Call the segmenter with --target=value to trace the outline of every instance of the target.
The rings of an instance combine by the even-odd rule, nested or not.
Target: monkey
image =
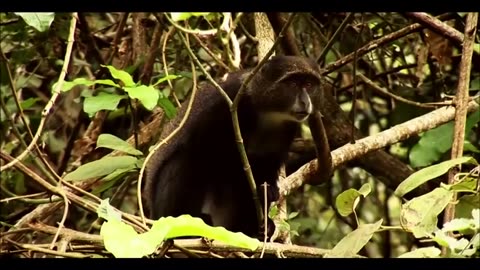
[[[264,236],[257,217],[253,197],[240,156],[235,138],[230,108],[218,90],[212,84],[208,84],[197,91],[188,119],[178,133],[157,151],[146,165],[143,195],[149,217],[156,220],[161,217],[187,214],[201,218],[210,226],[221,226],[231,231],[240,232],[252,237]],[[266,62],[252,78],[239,102],[238,109],[238,119],[244,145],[257,188],[262,207],[269,207],[264,202],[264,192],[262,184],[267,183],[267,203],[278,200],[279,196],[277,181],[282,164],[286,161],[290,147],[303,122],[309,118],[309,125],[320,129],[320,137],[317,133],[312,137],[323,140],[322,145],[316,148],[323,153],[317,153],[319,162],[325,162],[323,177],[330,177],[331,157],[319,113],[315,113],[311,97],[320,87],[319,67],[314,61],[308,58],[293,56],[274,56]],[[231,73],[219,84],[233,101],[243,82],[253,70],[247,69]],[[161,139],[169,135],[179,124],[185,115],[187,107],[185,104],[178,112],[177,116],[167,123],[161,134]],[[268,218],[268,235],[273,233],[273,222]]]

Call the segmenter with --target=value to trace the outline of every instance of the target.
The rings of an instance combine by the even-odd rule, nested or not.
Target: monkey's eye
[[[307,89],[308,90],[310,90],[312,87],[312,83],[310,82],[305,82],[303,85],[303,87]]]
[[[289,82],[290,86],[290,87],[295,88],[297,87],[297,83],[295,81],[291,81]]]

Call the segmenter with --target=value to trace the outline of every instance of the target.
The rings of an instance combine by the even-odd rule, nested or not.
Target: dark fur
[[[206,222],[216,226],[222,226],[232,231],[240,231],[251,236],[258,236],[259,230],[254,204],[235,140],[230,110],[225,100],[213,86],[209,84],[197,92],[189,118],[183,127],[167,144],[162,146],[152,158],[146,169],[146,184],[144,195],[151,218],[157,219],[163,216],[175,216],[186,214],[204,218]],[[280,168],[287,157],[289,148],[300,126],[298,122],[286,122],[266,126],[260,125],[260,114],[272,110],[286,110],[291,107],[296,94],[294,89],[286,90],[281,81],[292,76],[299,80],[306,78],[318,80],[318,66],[312,61],[301,57],[277,56],[268,61],[264,67],[256,74],[239,103],[238,113],[240,126],[244,143],[262,204],[263,204],[263,189],[261,185],[266,181],[269,185],[267,198],[269,203],[278,199],[278,188],[276,183]],[[233,100],[249,71],[242,71],[228,75],[227,81],[219,83]],[[184,116],[189,102],[185,102],[177,117],[167,124],[160,138],[166,137],[176,128]],[[201,212],[207,193],[212,194],[215,213],[209,216]]]

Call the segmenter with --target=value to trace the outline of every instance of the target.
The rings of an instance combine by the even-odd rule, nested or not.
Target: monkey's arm
[[[324,126],[321,117],[322,117],[321,113],[316,109],[310,116],[308,120],[309,125],[313,139],[315,143],[316,154],[317,154],[318,172],[313,178],[307,179],[307,183],[312,185],[316,185],[321,184],[328,180],[332,175],[333,172],[332,167],[332,160],[328,140]]]

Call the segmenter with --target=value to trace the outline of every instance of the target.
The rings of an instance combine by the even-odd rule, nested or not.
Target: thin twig
[[[342,22],[338,28],[329,40],[323,49],[320,54],[317,58],[317,62],[319,62],[328,52],[333,45],[334,43],[343,31],[347,25],[350,21],[354,14],[355,13],[348,13],[348,14]]]
[[[142,182],[143,176],[146,166],[146,165],[155,152],[163,145],[167,143],[175,134],[179,132],[189,117],[192,106],[195,99],[196,94],[197,90],[196,73],[195,69],[192,65],[192,70],[193,84],[192,93],[187,107],[186,112],[178,127],[164,139],[157,144],[148,154],[140,171],[138,179],[137,189],[138,203],[140,214],[141,219],[144,225],[146,225],[146,221],[143,209],[143,206],[141,196]],[[185,42],[187,50],[189,50],[189,54],[193,55],[193,52],[190,50],[188,41],[185,39],[181,33],[179,33],[183,41]]]
[[[460,64],[459,79],[455,101],[455,105],[456,109],[455,113],[454,130],[454,135],[451,154],[451,158],[454,159],[462,156],[463,154],[466,120],[468,107],[469,91],[470,78],[474,43],[475,43],[475,38],[478,19],[478,13],[469,13],[466,17],[466,23],[464,37],[463,50]],[[446,223],[452,220],[455,215],[455,204],[450,204],[446,206],[443,223]],[[455,174],[461,170],[457,167],[450,170],[448,176],[448,184],[453,185],[455,182]],[[456,201],[457,193],[454,193],[452,201]],[[448,249],[444,248],[442,250],[445,255]]]
[[[394,41],[400,38],[415,32],[423,28],[422,24],[416,23],[403,28],[399,30],[372,41],[358,49],[356,53],[357,57],[360,57],[375,49],[379,48],[381,46]],[[353,52],[332,63],[325,66],[320,74],[324,76],[342,67],[348,63],[354,60],[355,56],[355,52]],[[440,15],[439,17],[444,17],[447,15]]]
[[[168,41],[171,34],[175,31],[175,27],[173,27],[169,29],[165,35],[164,40],[162,46],[162,55],[163,67],[165,74],[166,79],[167,77],[167,82],[171,90],[172,91],[170,91],[178,107],[181,108],[181,104],[176,95],[174,89],[173,85],[171,81],[168,77],[169,76],[168,65],[166,59],[166,45]],[[157,20],[159,19],[158,17]]]
[[[439,106],[434,105],[417,102],[406,99],[400,96],[398,96],[392,93],[380,86],[375,83],[364,75],[358,72],[357,76],[362,80],[366,83],[365,84],[369,86],[376,91],[388,96],[389,97],[400,102],[411,105],[423,108],[435,108]]]
[[[115,55],[116,55],[117,51],[117,47],[119,42],[128,18],[129,12],[124,12],[126,13],[123,13],[120,19],[115,36],[112,43],[111,50],[108,57],[107,58],[107,62],[105,63],[111,64]]]

